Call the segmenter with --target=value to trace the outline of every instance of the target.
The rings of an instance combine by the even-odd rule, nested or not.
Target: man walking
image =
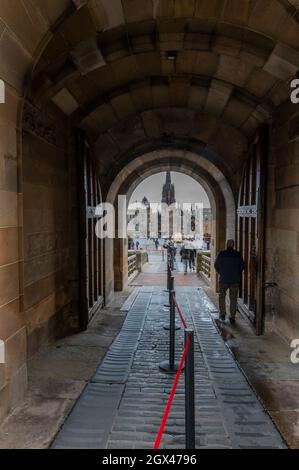
[[[176,249],[172,239],[169,239],[168,243],[166,243],[162,246],[167,249],[168,253],[169,260],[172,272],[174,270],[176,270],[175,265]]]
[[[230,300],[230,323],[235,325],[235,321],[237,309],[237,304],[239,288],[242,273],[245,268],[245,263],[240,253],[234,249],[235,245],[234,240],[227,240],[227,249],[219,253],[215,262],[215,268],[220,277],[219,310],[220,308],[220,319],[224,321],[226,317],[226,296],[227,290],[229,290]]]
[[[181,259],[184,265],[184,275],[187,275],[188,271],[188,267],[190,260],[190,251],[185,244],[180,251]]]

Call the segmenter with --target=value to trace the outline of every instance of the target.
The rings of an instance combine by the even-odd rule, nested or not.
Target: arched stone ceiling
[[[47,92],[46,97],[52,97],[65,84],[72,82],[78,87],[83,83],[89,85],[87,95],[75,96],[80,106],[91,100],[93,93],[105,93],[147,76],[182,74],[186,73],[217,78],[242,88],[248,83],[249,92],[261,98],[283,81],[292,77],[299,67],[298,54],[298,40],[299,26],[296,20],[296,12],[287,11],[287,3],[274,0],[122,0],[74,0],[78,9],[56,25],[53,36],[34,70],[34,94]],[[166,54],[170,50],[179,53],[176,61],[167,61]],[[268,88],[260,90],[261,82],[268,82]],[[268,100],[275,103],[275,98],[269,94]]]
[[[198,155],[217,166],[226,176],[233,188],[237,188],[242,166],[241,158],[247,147],[247,140],[242,133],[224,121],[208,114],[193,111],[187,108],[159,108],[126,118],[101,135],[95,143],[93,149],[100,174],[106,177],[108,181],[112,181],[122,169],[128,163],[136,157],[151,150],[164,148],[189,149]]]
[[[108,64],[132,54],[156,50],[163,53],[170,48],[180,51],[187,50],[226,52],[231,56],[248,59],[283,80],[292,75],[295,68],[298,69],[297,57],[298,45],[298,0],[15,0],[12,6],[11,0],[2,0],[0,15],[2,32],[0,45],[2,53],[0,69],[0,75],[13,87],[21,89],[26,75],[28,84],[33,77],[37,78],[34,89],[39,89],[44,77],[47,82],[45,86],[53,84],[72,73],[80,75],[85,68],[103,65],[101,58]],[[85,41],[95,41],[97,49]],[[33,73],[28,73],[33,64]],[[10,60],[14,56],[14,67]],[[165,69],[170,69],[166,61]]]
[[[242,135],[237,146],[242,153],[246,139],[252,136],[259,124],[271,116],[273,109],[289,97],[289,81],[299,69],[299,26],[296,19],[295,3],[272,0],[132,0],[115,1],[78,0],[73,2],[78,10],[72,10],[53,29],[53,36],[33,71],[29,98],[39,106],[51,101],[73,120],[74,124],[83,127],[92,142],[107,142],[110,147],[114,145],[123,151],[122,135],[124,128],[128,132],[131,124],[135,130],[130,139],[135,143],[136,132],[144,133],[146,137],[167,132],[168,120],[176,121],[179,134],[205,133],[199,128],[207,123],[197,117],[205,115],[211,124],[209,132],[213,135],[215,120],[221,120],[223,126],[236,136]],[[175,51],[176,60],[170,60],[169,51]],[[186,122],[181,133],[177,122],[184,123],[185,118]],[[162,121],[164,129],[157,131]],[[233,148],[231,159],[235,159],[235,152]],[[193,124],[185,131],[192,119]]]
[[[102,95],[118,88],[147,77],[162,75],[170,76],[185,74],[214,78],[229,83],[234,87],[243,88],[260,100],[265,97],[269,105],[279,103],[285,96],[277,96],[278,82],[289,79],[299,67],[299,57],[293,47],[298,47],[298,24],[285,7],[275,0],[170,0],[108,0],[74,0],[77,11],[70,10],[52,29],[52,37],[36,65],[33,72],[32,99],[41,96],[51,99],[64,89],[64,96],[60,94],[56,101],[67,101],[66,94],[70,93],[79,106],[87,105]],[[177,61],[168,61],[166,55],[169,50],[178,51]],[[286,21],[292,29],[295,41],[286,34]]]
[[[39,108],[58,109],[69,118],[74,126],[82,126],[98,153],[98,158],[103,166],[121,160],[121,156],[135,146],[165,136],[195,140],[206,145],[209,155],[218,154],[219,164],[232,180],[240,174],[243,153],[249,140],[260,123],[270,118],[275,108],[289,98],[289,83],[299,69],[299,47],[298,0],[24,0],[16,0],[17,4],[12,10],[10,0],[1,0],[1,21],[4,26],[0,46],[4,53],[0,73],[13,86],[20,89],[26,83],[26,98]],[[14,53],[16,67],[12,70],[10,52]]]

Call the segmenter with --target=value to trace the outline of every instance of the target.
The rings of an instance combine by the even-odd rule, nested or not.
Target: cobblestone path
[[[163,324],[169,319],[163,305],[167,302],[167,294],[162,287],[146,286],[141,288],[130,310],[120,333],[111,347],[92,381],[86,388],[53,444],[52,448],[96,448],[100,449],[133,448],[141,449],[152,448],[167,402],[174,378],[159,371],[158,364],[163,360],[168,358],[168,332],[163,329]],[[272,421],[259,402],[217,331],[210,314],[216,307],[210,302],[202,289],[193,287],[178,287],[176,296],[179,304],[186,317],[188,326],[195,330],[196,400],[196,448],[283,448],[284,444]],[[184,376],[182,375],[169,417],[161,447],[165,449],[184,448]],[[183,349],[183,329],[176,336],[176,354],[179,362]]]

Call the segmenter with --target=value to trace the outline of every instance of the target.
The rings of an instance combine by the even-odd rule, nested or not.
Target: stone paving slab
[[[81,397],[77,403],[61,431],[55,440],[52,446],[53,449],[97,449],[104,448],[109,434],[109,430],[117,407],[124,389],[124,385],[118,384],[114,385],[108,384],[93,384],[87,386]]]
[[[120,309],[121,312],[128,312],[131,308],[140,290],[140,287],[135,287],[130,295],[123,304]]]
[[[101,448],[116,449],[132,448],[152,449],[172,386],[174,377],[161,373],[157,365],[168,357],[168,332],[163,329],[163,325],[168,319],[168,313],[163,309],[169,295],[160,286],[145,286],[139,291],[120,333],[109,350],[92,383],[88,386],[55,442],[53,448]],[[190,287],[177,287],[177,300],[186,318],[188,326],[195,329],[195,377],[196,399],[196,448],[284,448],[283,441],[268,415],[256,397],[213,323],[211,314],[216,308],[208,299],[203,290]],[[185,444],[185,432],[184,375],[181,376],[160,448],[169,449],[183,449]],[[179,361],[183,350],[183,328],[176,333],[176,360]]]
[[[134,301],[120,332],[111,346],[91,382],[84,391],[51,447],[57,449],[105,449],[108,437],[125,385],[132,361],[144,323],[146,313],[151,297],[151,292],[145,289]]]

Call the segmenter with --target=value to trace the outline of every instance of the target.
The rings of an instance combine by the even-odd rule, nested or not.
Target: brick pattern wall
[[[5,84],[5,103],[0,103],[0,338],[5,344],[5,364],[0,364],[0,421],[16,406],[23,400],[27,385],[27,378],[26,361],[27,357],[26,324],[26,317],[23,310],[23,275],[24,271],[23,254],[22,161],[22,140],[20,135],[22,102],[21,98],[24,93],[25,78],[34,60],[35,54],[46,35],[50,38],[49,28],[70,4],[72,0],[47,0],[32,2],[27,0],[21,1],[2,0],[0,11],[0,78]]]
[[[40,117],[37,111],[30,108],[31,119],[35,122],[47,122],[47,132],[40,132],[40,127],[29,126],[24,123],[24,128],[22,138],[23,156],[24,228],[24,309],[26,317],[28,340],[28,355],[32,354],[38,350],[42,344],[64,335],[77,326],[76,310],[72,301],[72,279],[77,276],[73,271],[72,254],[73,246],[77,238],[76,229],[73,234],[72,217],[73,213],[71,203],[73,195],[69,163],[68,136],[63,133],[62,129],[67,132],[68,127],[62,115],[58,112],[50,115],[45,120],[44,112]],[[25,113],[26,119],[30,119]]]
[[[22,233],[22,220],[21,213],[22,201],[21,188],[19,184],[18,161],[18,131],[16,127],[19,100],[17,92],[6,83],[5,90],[5,104],[0,104],[0,233],[0,339],[4,341],[5,363],[0,365],[0,421],[22,399],[26,386],[27,377],[26,364],[26,331],[24,314],[20,311],[21,289],[22,248],[19,237]]]
[[[266,281],[276,283],[278,286],[267,286],[266,291],[266,297],[268,317],[276,331],[289,340],[299,337],[299,195],[299,134],[292,133],[294,119],[299,119],[299,106],[293,104],[289,101],[277,110],[273,122],[268,181],[268,214],[266,248]]]

